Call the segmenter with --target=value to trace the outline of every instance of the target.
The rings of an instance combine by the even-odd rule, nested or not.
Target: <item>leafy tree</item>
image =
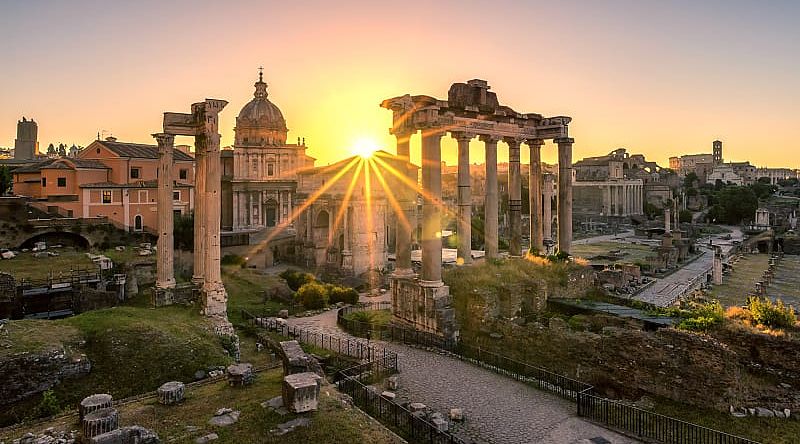
[[[175,215],[173,225],[174,248],[189,251],[193,251],[194,243],[194,217],[193,213],[188,215]]]
[[[767,298],[751,297],[748,301],[747,305],[752,314],[754,321],[758,324],[773,328],[790,328],[794,326],[797,320],[794,310],[791,306],[786,306],[780,298],[774,303]]]
[[[47,151],[47,155],[49,156],[53,156],[57,154],[57,152],[53,143],[50,143],[48,146]]]
[[[734,186],[728,186],[719,191],[716,196],[715,203],[711,208],[709,212],[709,218],[721,223],[732,224],[738,224],[743,221],[752,220],[756,209],[758,208],[758,199],[756,195],[750,187]]]
[[[693,214],[690,210],[680,210],[679,215],[679,221],[682,223],[688,223],[692,222],[692,218]]]
[[[750,187],[755,194],[757,198],[761,200],[765,200],[769,198],[776,190],[777,192],[777,187],[770,184],[768,179],[766,183],[762,182],[760,178],[759,181],[751,185]]]
[[[693,188],[695,187],[695,183],[699,183],[699,178],[695,172],[690,172],[685,176],[684,181],[684,188],[688,189]]]
[[[13,183],[13,179],[9,168],[5,165],[0,165],[0,195],[4,195],[9,192]]]
[[[311,282],[315,282],[315,277],[311,274],[292,269],[287,269],[278,275],[282,278],[287,282],[287,284],[292,290],[297,291],[304,285]]]
[[[323,308],[328,305],[329,298],[327,289],[324,285],[316,282],[308,282],[299,288],[295,296],[295,300],[303,305],[304,308],[309,309],[318,309]]]

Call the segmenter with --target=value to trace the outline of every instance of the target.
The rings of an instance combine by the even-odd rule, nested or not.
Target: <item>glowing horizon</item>
[[[251,99],[258,66],[264,65],[270,100],[280,108],[289,126],[289,142],[303,137],[319,167],[349,157],[353,143],[361,137],[374,141],[375,148],[395,153],[394,138],[388,133],[392,113],[377,106],[381,100],[407,93],[446,98],[449,84],[475,78],[487,80],[502,102],[518,111],[573,117],[574,159],[605,154],[621,146],[667,167],[669,156],[710,151],[713,139],[723,140],[725,160],[748,160],[758,166],[800,168],[800,157],[792,156],[800,139],[795,103],[800,102],[800,60],[789,55],[799,52],[800,30],[791,19],[800,15],[800,3],[777,1],[762,6],[724,2],[570,2],[550,3],[468,1],[468,8],[410,0],[399,4],[349,0],[334,6],[315,0],[292,6],[244,0],[234,5],[195,1],[120,3],[98,8],[89,0],[64,3],[12,2],[0,6],[0,59],[5,69],[0,74],[3,102],[0,112],[0,146],[13,147],[17,121],[26,115],[39,123],[40,150],[52,143],[87,145],[104,129],[123,141],[153,144],[150,134],[159,130],[163,111],[184,111],[188,105],[206,97],[218,97],[231,102],[219,117],[223,146],[232,145],[234,122],[240,108]],[[442,160],[455,165],[456,141],[444,137]],[[471,163],[483,163],[482,144],[476,140],[471,143]],[[554,164],[556,150],[548,143],[543,150],[543,161]],[[419,164],[419,135],[412,138],[412,161]],[[501,142],[498,161],[507,160],[507,149]],[[272,18],[266,27],[262,17]]]

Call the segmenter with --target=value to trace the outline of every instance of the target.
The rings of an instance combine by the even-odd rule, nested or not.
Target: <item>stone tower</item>
[[[720,140],[716,140],[712,142],[713,152],[713,162],[716,166],[723,163],[722,143]]]
[[[38,148],[38,124],[33,120],[27,120],[24,116],[21,121],[18,122],[17,131],[17,137],[15,141],[15,152],[14,157],[15,159],[26,160],[33,159],[37,157],[39,153]]]

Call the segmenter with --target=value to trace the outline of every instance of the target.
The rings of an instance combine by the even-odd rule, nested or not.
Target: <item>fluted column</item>
[[[411,258],[411,252],[412,230],[416,223],[413,210],[416,204],[415,199],[417,192],[416,187],[410,184],[417,184],[417,177],[411,177],[412,170],[410,168],[410,140],[411,134],[399,134],[395,134],[397,155],[404,164],[398,174],[404,174],[407,180],[405,184],[398,180],[397,194],[400,208],[404,214],[397,216],[395,221],[396,233],[395,251],[396,255],[396,267],[395,274],[399,276],[408,276],[413,274]],[[402,217],[405,217],[407,223],[403,223]]]
[[[469,147],[470,140],[474,137],[474,134],[461,132],[451,134],[458,142],[458,226],[458,248],[457,257],[463,265],[472,263],[471,250],[471,189]]]
[[[441,155],[440,142],[444,132],[436,128],[423,130],[422,137],[422,186],[424,198],[423,205],[422,256],[422,280],[433,283],[441,282],[442,245],[441,238]]]
[[[205,186],[206,210],[206,224],[205,231],[206,237],[205,278],[203,290],[206,295],[204,310],[205,315],[225,315],[227,308],[227,295],[221,279],[220,225],[221,221],[221,191],[220,136],[218,132],[218,114],[228,103],[222,100],[206,99],[205,104],[205,136],[207,140],[206,162],[207,178]]]
[[[512,256],[521,256],[521,228],[521,184],[520,161],[520,139],[508,138],[505,140],[509,147],[509,167],[508,172],[509,196],[510,229],[509,254]]]
[[[560,138],[555,140],[558,146],[559,171],[558,180],[558,205],[557,209],[558,225],[558,250],[561,252],[569,253],[571,248],[572,234],[572,146],[574,139],[570,138]]]
[[[529,139],[527,143],[530,149],[529,195],[530,238],[531,244],[531,250],[543,251],[543,211],[542,188],[541,151],[541,147],[545,141],[538,139]]]
[[[205,137],[195,137],[195,156],[196,168],[194,194],[195,195],[194,226],[194,234],[193,269],[192,282],[201,287],[204,283],[205,271],[205,250],[206,238],[205,234],[206,216],[206,206],[207,208],[205,192],[207,177],[207,142]]]
[[[489,135],[484,135],[479,138],[485,143],[485,217],[484,230],[485,254],[487,258],[498,258],[498,192],[497,169],[497,143],[500,138]]]
[[[174,269],[173,214],[173,165],[174,135],[162,133],[157,133],[152,135],[157,141],[158,145],[159,167],[158,180],[157,211],[159,235],[157,243],[157,272],[156,287],[162,289],[175,287]]]
[[[553,179],[552,175],[548,174],[544,180],[543,207],[542,225],[543,231],[543,239],[552,240],[552,211]]]

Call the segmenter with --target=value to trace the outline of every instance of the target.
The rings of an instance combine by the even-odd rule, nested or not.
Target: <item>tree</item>
[[[696,173],[694,172],[690,172],[685,176],[684,181],[684,188],[688,189],[693,188],[695,183],[699,183],[699,179]]]
[[[735,186],[730,186],[721,190],[717,195],[716,203],[711,209],[709,216],[721,223],[734,224],[740,224],[742,221],[751,220],[754,216],[755,211],[758,207],[758,199],[755,193],[750,187]]]
[[[47,151],[47,155],[50,156],[54,156],[58,153],[57,152],[52,142],[48,146]]]
[[[682,223],[688,223],[692,222],[692,212],[689,210],[680,210],[679,215],[679,222]]]
[[[9,168],[5,165],[0,165],[0,195],[4,195],[9,192],[13,183],[13,179]]]
[[[174,247],[177,249],[189,251],[193,251],[194,243],[194,217],[192,213],[188,215],[176,215],[174,218],[173,225]]]

